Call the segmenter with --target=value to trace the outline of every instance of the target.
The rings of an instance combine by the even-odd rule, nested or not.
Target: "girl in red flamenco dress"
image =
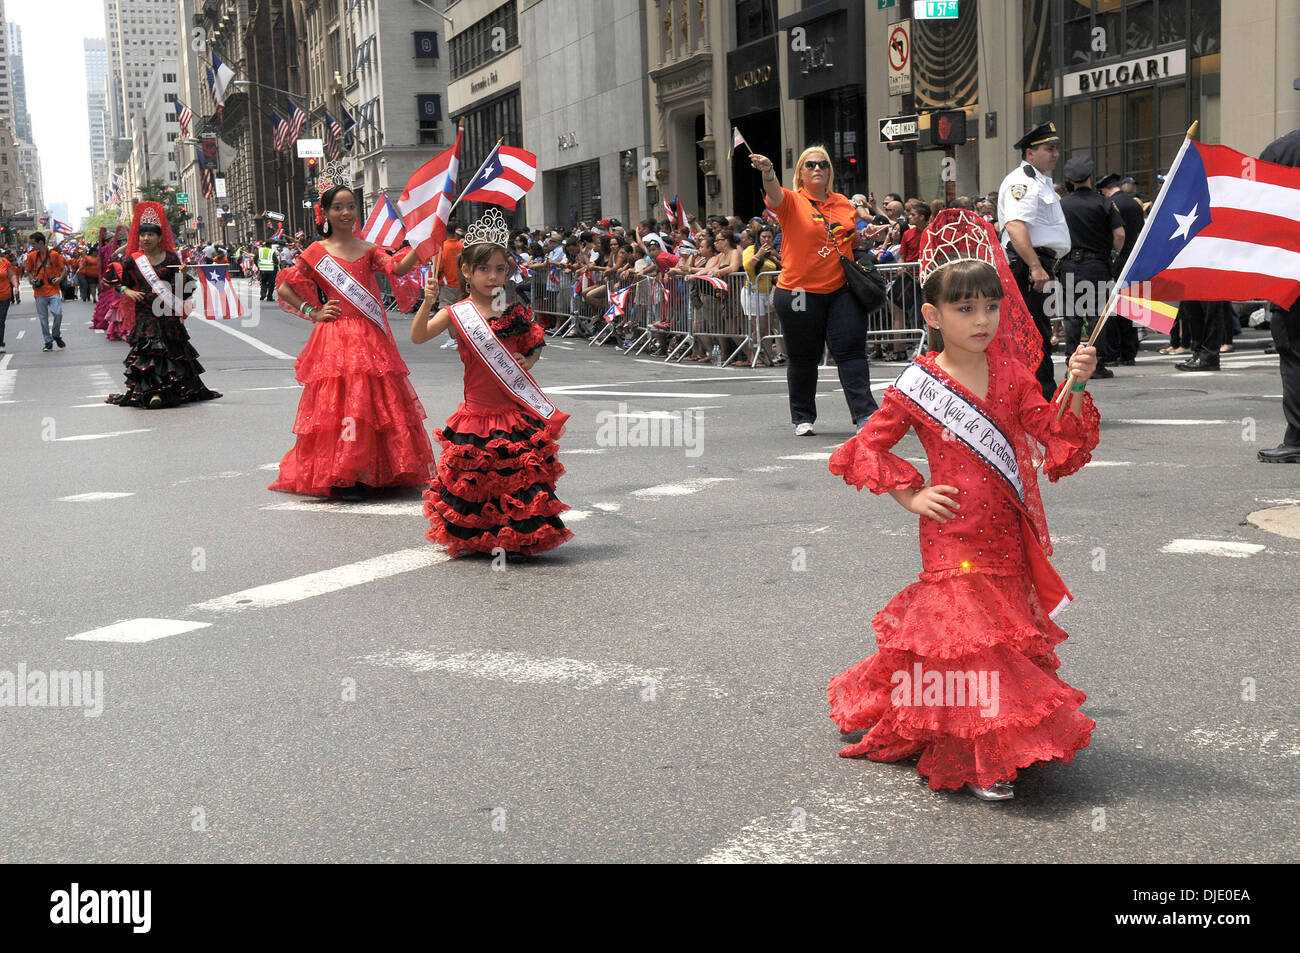
[[[359,501],[370,487],[426,487],[433,473],[433,450],[424,426],[425,413],[409,380],[409,372],[390,332],[376,275],[385,274],[401,308],[413,307],[418,286],[403,278],[417,262],[414,248],[400,261],[352,234],[358,212],[353,192],[342,185],[325,191],[315,213],[322,240],[311,244],[278,279],[277,296],[281,309],[312,321],[315,325],[295,364],[296,378],[304,387],[293,429],[298,439],[280,463],[279,477],[268,489],[325,497],[337,486],[344,500]]]
[[[1063,418],[1044,398],[1033,374],[1042,345],[989,225],[968,211],[942,210],[922,239],[921,274],[925,292],[924,317],[941,347],[915,360],[884,393],[880,408],[863,428],[831,456],[830,470],[858,488],[888,494],[920,518],[921,578],[894,597],[873,619],[878,651],[831,680],[828,690],[832,719],[844,734],[865,732],[839,754],[890,762],[919,755],[917,768],[934,790],[963,788],[986,800],[1009,800],[1019,769],[1041,761],[1068,761],[1089,742],[1095,723],[1079,710],[1086,696],[1059,679],[1055,647],[1068,637],[1051,619],[1073,598],[1047,559],[1052,550],[1035,478],[1038,464],[1053,482],[1084,467],[1098,441],[1100,417],[1083,385],[1096,367],[1096,348],[1081,346],[1068,361],[1076,382]],[[929,459],[930,481],[889,450],[914,427]]]
[[[469,228],[458,264],[462,282],[470,297],[436,312],[439,285],[433,272],[425,285],[425,298],[411,326],[411,340],[420,344],[453,327],[458,343],[457,353],[464,365],[464,401],[435,435],[442,448],[434,481],[425,493],[424,513],[431,523],[425,538],[445,546],[451,556],[503,553],[508,561],[517,562],[559,546],[573,536],[558,516],[570,508],[555,497],[555,481],[566,471],[557,458],[557,441],[569,416],[556,410],[528,372],[537,361],[546,335],[528,307],[517,303],[506,308],[509,281],[517,266],[507,253],[509,234],[500,212],[491,208],[485,218]]]

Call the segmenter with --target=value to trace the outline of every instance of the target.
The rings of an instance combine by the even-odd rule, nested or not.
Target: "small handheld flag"
[[[526,150],[503,146],[498,143],[489,154],[479,171],[469,183],[458,201],[483,202],[494,204],[513,210],[519,200],[534,184],[537,171],[537,157]]]
[[[752,154],[752,150],[737,127],[733,127],[733,132],[732,143],[728,153],[729,159],[734,153],[735,149],[742,145]]]
[[[245,312],[239,297],[228,278],[228,265],[222,264],[198,265],[198,278],[202,295],[204,318],[211,320],[239,318],[243,316]]]

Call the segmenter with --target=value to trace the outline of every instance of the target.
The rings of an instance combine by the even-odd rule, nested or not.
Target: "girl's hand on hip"
[[[908,510],[919,516],[932,518],[944,523],[958,516],[956,512],[960,507],[955,498],[959,491],[957,487],[946,485],[935,485],[925,487],[915,493],[907,505]]]

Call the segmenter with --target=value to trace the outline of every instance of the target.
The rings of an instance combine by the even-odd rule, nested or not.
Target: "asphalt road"
[[[668,366],[559,340],[534,372],[570,419],[558,494],[575,509],[573,542],[527,566],[448,559],[424,540],[418,493],[393,493],[362,504],[319,503],[266,490],[288,446],[298,394],[291,365],[310,325],[273,310],[236,337],[206,321],[189,322],[218,401],[154,412],[101,404],[120,384],[125,347],[87,329],[89,305],[67,305],[66,350],[43,354],[30,297],[11,311],[0,373],[0,419],[5,497],[0,585],[0,670],[102,672],[102,713],[93,718],[74,707],[0,707],[0,859],[7,861],[1158,861],[1295,861],[1297,852],[1296,586],[1300,541],[1246,524],[1252,511],[1300,505],[1300,467],[1259,465],[1253,455],[1282,436],[1277,360],[1246,339],[1218,374],[1182,375],[1153,350],[1092,389],[1105,420],[1095,464],[1058,484],[1042,484],[1058,569],[1078,598],[1063,615],[1062,677],[1086,692],[1099,729],[1073,763],[1026,770],[1009,804],[929,791],[912,765],[838,759],[839,734],[827,717],[826,681],[875,649],[869,619],[920,570],[915,520],[889,499],[857,493],[827,472],[825,457],[852,432],[833,368],[823,369],[817,437],[792,437],[781,371]],[[433,427],[456,407],[462,384],[455,352],[410,344],[400,315],[393,327]],[[631,425],[678,419],[688,407],[702,415],[692,446],[606,446],[611,411]],[[82,634],[147,628],[190,629],[138,642],[73,639]],[[872,375],[881,390],[901,366],[877,365]],[[899,453],[921,456],[912,435]]]

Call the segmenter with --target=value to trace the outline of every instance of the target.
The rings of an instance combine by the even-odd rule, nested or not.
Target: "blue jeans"
[[[55,338],[60,337],[61,325],[63,314],[60,294],[36,297],[35,302],[45,343],[52,344]],[[52,332],[49,324],[49,317],[52,313],[54,319]]]

